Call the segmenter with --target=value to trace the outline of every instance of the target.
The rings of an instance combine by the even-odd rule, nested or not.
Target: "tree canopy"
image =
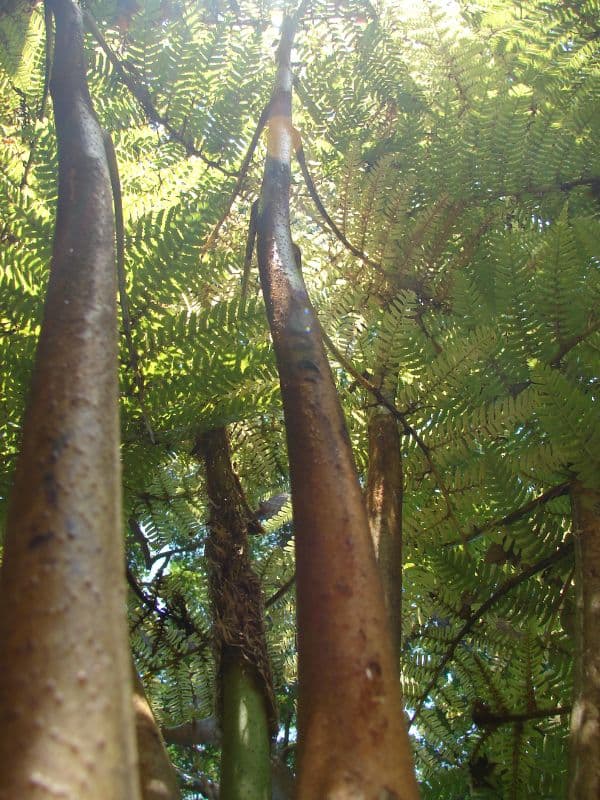
[[[577,556],[580,529],[597,529],[600,515],[600,426],[598,417],[600,360],[600,143],[599,4],[594,0],[564,2],[312,0],[299,22],[291,58],[295,149],[290,198],[292,233],[301,253],[301,269],[322,331],[363,489],[377,497],[371,432],[378,417],[392,422],[400,437],[384,436],[400,463],[402,550],[379,562],[398,592],[396,651],[422,798],[559,798],[567,795],[568,736],[580,623],[575,612],[585,554]],[[221,524],[203,443],[214,430],[226,429],[241,518],[250,533],[244,543],[260,593],[274,749],[279,763],[295,770],[297,694],[294,527],[279,377],[254,256],[256,218],[267,147],[265,134],[283,17],[295,7],[250,0],[91,0],[84,4],[88,85],[101,125],[113,142],[118,280],[121,442],[130,639],[134,658],[188,798],[217,796],[219,741],[209,721],[220,704],[219,663],[213,643],[215,526]],[[10,490],[46,292],[57,197],[57,143],[48,94],[53,39],[49,15],[38,5],[7,8],[0,18],[0,202],[1,496],[3,513]],[[176,735],[193,722],[197,734],[181,746]]]

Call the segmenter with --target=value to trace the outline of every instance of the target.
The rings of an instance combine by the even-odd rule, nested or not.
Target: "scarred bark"
[[[368,426],[369,458],[366,495],[368,516],[393,637],[394,652],[397,659],[400,652],[402,625],[402,511],[403,483],[400,438],[397,421],[386,407],[377,406],[371,414]]]
[[[133,663],[132,670],[134,688],[133,697],[137,745],[139,760],[139,772],[142,800],[179,800],[180,794],[175,770],[169,758],[162,735],[146,696],[143,684]]]
[[[571,496],[575,551],[576,624],[575,645],[574,694],[571,720],[571,746],[569,800],[597,800],[600,796],[600,492],[584,488],[580,483],[575,482],[571,490]]]
[[[258,259],[263,290],[278,365],[287,431],[296,544],[299,666],[299,770],[297,796],[300,800],[335,798],[353,800],[413,799],[418,795],[404,719],[396,667],[368,521],[343,416],[316,319],[295,255],[289,220],[290,157],[292,152],[291,101],[292,78],[290,64],[294,25],[285,22],[278,54],[278,72],[268,125],[267,154],[258,219]]]
[[[139,797],[135,752],[129,653],[125,616],[125,593],[121,531],[114,239],[112,199],[102,135],[87,89],[80,10],[69,0],[51,0],[49,5],[56,19],[56,42],[51,87],[59,148],[59,196],[52,263],[42,328],[8,518],[0,593],[0,798],[38,800],[62,797],[74,800],[135,800]]]

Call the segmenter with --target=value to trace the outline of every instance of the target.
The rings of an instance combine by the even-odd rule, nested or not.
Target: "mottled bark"
[[[368,521],[343,416],[314,311],[308,297],[291,237],[289,215],[290,159],[293,146],[291,119],[292,76],[290,62],[294,26],[285,21],[278,56],[278,70],[268,126],[267,155],[259,210],[257,247],[261,280],[278,366],[286,422],[296,543],[299,668],[299,770],[297,794],[298,800],[416,798],[418,794],[404,720],[397,672]]]
[[[134,800],[139,797],[135,751],[129,651],[127,639],[121,526],[114,243],[112,198],[102,135],[87,89],[80,10],[69,0],[50,0],[56,23],[56,43],[51,86],[59,150],[59,195],[52,264],[41,333],[8,516],[0,590],[0,798],[38,800],[62,797],[74,800]]]
[[[248,533],[261,529],[249,508],[239,481],[232,467],[229,444],[225,429],[221,428],[199,435],[195,452],[203,457],[206,465],[206,487],[211,506],[209,522],[210,533],[205,552],[210,575],[210,593],[214,616],[214,633],[220,686],[219,715],[221,720],[222,740],[220,800],[269,800],[271,795],[270,726],[275,716],[271,677],[265,641],[262,598],[260,584],[252,569],[249,554]]]
[[[387,408],[378,405],[372,412],[368,424],[368,436],[369,458],[366,495],[368,516],[392,632],[395,657],[399,658],[402,629],[402,515],[403,481],[399,430],[397,421]]]
[[[600,796],[600,492],[588,489],[576,482],[571,489],[572,512],[575,547],[575,575],[576,611],[574,690],[573,707],[571,718],[571,744],[569,800],[597,800]]]
[[[133,664],[132,669],[134,689],[133,697],[136,733],[139,762],[139,772],[142,800],[179,800],[180,794],[175,770],[171,762],[160,730],[146,696],[143,684]]]

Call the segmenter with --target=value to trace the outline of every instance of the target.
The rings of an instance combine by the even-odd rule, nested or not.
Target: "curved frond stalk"
[[[109,133],[105,131],[103,136],[112,189],[115,218],[117,279],[120,306],[122,315],[123,329],[129,355],[129,363],[132,370],[143,421],[152,444],[156,443],[154,432],[145,405],[145,396],[144,376],[141,368],[139,356],[133,342],[131,318],[127,293],[125,269],[125,244],[122,193],[117,157],[112,139]]]
[[[421,713],[424,704],[427,698],[436,685],[448,663],[453,659],[456,649],[462,641],[473,629],[481,618],[511,591],[521,583],[565,557],[570,552],[573,543],[571,539],[567,539],[555,552],[505,581],[476,611],[472,613],[456,635],[449,642],[448,647],[425,690],[415,705],[415,710],[409,724],[412,726]]]
[[[5,734],[0,739],[1,797],[6,800],[55,796],[85,797],[89,800],[136,800],[139,796],[136,770],[129,653],[126,630],[121,529],[115,283],[114,228],[110,182],[101,131],[89,95],[83,51],[83,31],[80,10],[71,0],[50,0],[56,23],[56,43],[51,85],[59,148],[59,198],[50,282],[8,520],[0,596],[0,722]]]
[[[183,147],[187,155],[199,158],[209,167],[216,169],[229,176],[233,175],[218,162],[208,158],[203,152],[202,147],[198,148],[195,144],[175,129],[166,116],[160,114],[154,105],[147,87],[135,80],[109,46],[94,18],[89,12],[84,11],[84,19],[86,25],[106,55],[118,77],[136,99],[151,122],[157,125],[161,125],[172,139]]]
[[[257,246],[260,275],[277,359],[286,422],[296,543],[299,655],[299,770],[297,794],[298,799],[378,797],[416,798],[418,794],[404,721],[397,672],[393,657],[386,614],[366,513],[342,412],[325,352],[318,322],[306,290],[291,235],[289,215],[290,163],[293,146],[291,118],[292,81],[290,60],[295,24],[285,20],[278,55],[278,70],[268,125],[268,149],[259,209]]]
[[[600,559],[600,494],[576,482],[571,490],[575,551],[576,612],[574,698],[571,719],[571,745],[569,795],[570,800],[595,800],[600,794]]]

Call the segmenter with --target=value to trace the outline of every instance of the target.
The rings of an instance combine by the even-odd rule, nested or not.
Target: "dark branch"
[[[272,595],[265,602],[265,609],[273,605],[284,596],[292,587],[295,583],[296,577],[295,572],[291,578],[287,581]]]
[[[219,785],[210,780],[208,777],[202,774],[197,774],[192,778],[180,773],[182,781],[182,788],[190,792],[199,793],[207,800],[219,800]]]
[[[386,276],[380,264],[372,259],[359,248],[352,244],[341,230],[336,224],[327,211],[319,195],[307,165],[303,147],[297,135],[295,154],[301,169],[302,174],[309,194],[327,226],[339,241],[354,255],[370,267]]]
[[[532,500],[501,518],[488,521],[478,526],[474,526],[466,538],[466,542],[471,542],[487,532],[493,530],[509,526],[520,519],[528,515],[538,507],[547,503],[556,498],[568,494],[570,489],[570,482],[564,482],[547,490]],[[463,543],[463,539],[444,544],[445,547],[455,546]]]
[[[269,117],[270,109],[270,104],[267,104],[261,113],[258,123],[243,161],[234,187],[232,192],[228,199],[226,206],[218,221],[211,232],[202,248],[202,254],[206,253],[213,247],[217,240],[221,228],[227,219],[234,203],[241,191],[255,150],[264,127]]]
[[[189,636],[196,636],[201,646],[205,647],[209,645],[209,637],[202,631],[197,628],[188,616],[175,612],[163,598],[165,609],[160,608],[156,599],[146,595],[137,582],[135,577],[128,567],[126,573],[127,582],[134,593],[146,607],[158,616],[164,621],[171,620],[182,630]]]
[[[456,635],[449,643],[448,647],[425,690],[416,705],[410,724],[412,726],[421,712],[424,703],[430,693],[435,687],[446,666],[453,658],[456,648],[482,617],[514,588],[526,580],[564,558],[572,550],[573,541],[570,536],[555,552],[537,562],[520,573],[506,580],[467,620]]]
[[[226,175],[231,176],[236,174],[223,167],[220,162],[209,159],[206,155],[179,131],[176,130],[165,116],[159,113],[153,102],[146,86],[136,80],[113,51],[102,34],[94,18],[89,12],[84,10],[83,15],[86,26],[101,47],[111,64],[117,76],[130,91],[143,109],[148,119],[153,123],[163,127],[171,139],[183,147],[188,156],[194,156],[200,158],[207,166],[217,169]]]
[[[571,706],[545,709],[539,709],[521,713],[494,713],[483,703],[479,702],[474,705],[472,715],[472,719],[475,725],[484,728],[494,728],[502,725],[519,723],[551,717],[568,715],[571,711]]]
[[[128,521],[129,529],[134,539],[140,546],[143,556],[146,569],[150,570],[153,564],[153,560],[148,542],[143,533],[140,525],[134,517],[130,517]]]
[[[568,339],[562,345],[557,353],[550,362],[550,366],[555,367],[559,367],[562,360],[572,349],[582,342],[588,337],[599,330],[600,330],[600,320],[597,320],[588,326],[583,332]]]
[[[295,141],[295,153],[309,194],[326,225],[347,250],[364,263],[373,269],[389,282],[399,289],[407,289],[413,291],[424,303],[431,302],[433,298],[425,290],[421,281],[384,270],[381,264],[371,258],[359,248],[350,242],[328,213],[318,193],[314,182],[308,168],[300,136],[296,132]]]

